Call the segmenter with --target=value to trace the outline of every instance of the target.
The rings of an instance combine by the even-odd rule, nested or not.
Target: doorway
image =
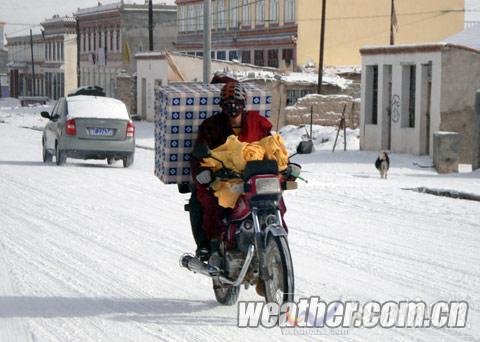
[[[392,108],[392,65],[383,65],[383,88],[384,90],[382,98],[382,137],[381,148],[384,150],[391,150],[392,130],[392,122],[391,118]]]

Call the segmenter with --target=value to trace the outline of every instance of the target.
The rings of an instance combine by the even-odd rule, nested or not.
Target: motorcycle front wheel
[[[270,235],[268,238],[265,250],[265,259],[268,276],[265,282],[265,298],[267,303],[272,302],[277,303],[280,305],[285,302],[293,302],[294,298],[294,271],[289,248],[287,240],[285,236],[276,236]]]
[[[240,286],[232,287],[222,287],[220,283],[214,280],[213,281],[213,286],[215,295],[217,302],[218,302],[223,305],[233,305],[237,302],[239,295],[240,290]]]

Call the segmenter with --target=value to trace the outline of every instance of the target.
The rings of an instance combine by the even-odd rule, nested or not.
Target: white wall
[[[170,67],[165,57],[162,53],[152,53],[150,57],[148,52],[144,54],[139,54],[137,58],[137,114],[142,115],[142,79],[146,78],[146,118],[149,122],[154,120],[154,88],[155,80],[162,80],[162,85],[166,85],[171,81],[181,81],[178,76]],[[172,59],[186,81],[194,81],[201,82],[203,79],[203,59],[191,56],[187,56],[176,54],[171,54]],[[213,60],[211,67],[212,74],[210,80],[213,76],[213,73],[219,70],[228,69],[234,71],[252,71],[266,69],[249,65],[244,65],[227,61],[223,61]]]
[[[392,99],[396,94],[400,100],[399,112],[401,116],[409,110],[402,108],[402,97],[404,93],[402,89],[402,66],[416,64],[416,69],[415,124],[415,128],[402,127],[400,118],[396,121],[394,113],[392,113],[391,134],[391,152],[421,154],[421,145],[422,129],[425,125],[421,123],[421,109],[425,107],[422,91],[422,65],[432,62],[432,89],[430,113],[431,117],[430,136],[430,155],[432,154],[433,132],[438,131],[440,123],[441,65],[441,52],[389,54],[364,55],[362,59],[362,91],[360,148],[364,150],[382,150],[382,128],[387,117],[384,103],[386,88],[386,82],[383,81],[384,65],[392,65]],[[378,121],[376,125],[366,124],[365,122],[367,85],[365,71],[368,65],[378,65],[379,80],[378,99]]]
[[[66,34],[64,37],[64,94],[66,95],[68,94],[77,88],[77,44],[76,35],[70,35]]]
[[[142,107],[142,79],[146,78],[146,87],[145,91],[146,101],[145,107],[146,111],[146,118],[149,122],[154,120],[154,90],[155,80],[161,80],[163,86],[168,84],[168,65],[166,60],[162,59],[141,59],[137,61],[137,114],[141,115]]]

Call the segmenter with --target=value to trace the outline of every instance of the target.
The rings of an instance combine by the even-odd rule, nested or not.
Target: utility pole
[[[322,0],[322,8],[321,29],[320,45],[319,58],[318,79],[317,94],[321,94],[322,83],[323,73],[324,51],[324,41],[325,31],[326,9],[326,0]]]
[[[394,23],[394,21],[396,22],[396,12],[395,14],[394,0],[391,0],[391,8],[390,33],[390,45],[395,45],[394,40],[394,26],[396,26],[396,23]]]
[[[33,96],[36,96],[35,76],[34,60],[33,41],[32,29],[30,29],[30,38],[31,54],[32,72],[32,84]],[[2,38],[3,40],[3,37]]]
[[[153,41],[153,7],[152,0],[149,0],[148,5],[148,19],[149,39],[149,51],[153,51],[154,50]]]
[[[77,51],[77,62],[76,66],[77,72],[77,87],[80,87],[81,80],[80,69],[80,52],[81,46],[80,33],[79,18],[77,15],[76,20],[76,31]]]
[[[211,5],[211,0],[204,0],[204,36],[203,59],[203,80],[204,84],[208,84],[210,82],[211,68],[211,15],[210,11]]]

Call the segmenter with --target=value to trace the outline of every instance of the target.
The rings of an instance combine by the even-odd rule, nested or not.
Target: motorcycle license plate
[[[110,128],[89,128],[88,131],[89,131],[89,135],[94,136],[113,136],[114,134],[114,130]]]

